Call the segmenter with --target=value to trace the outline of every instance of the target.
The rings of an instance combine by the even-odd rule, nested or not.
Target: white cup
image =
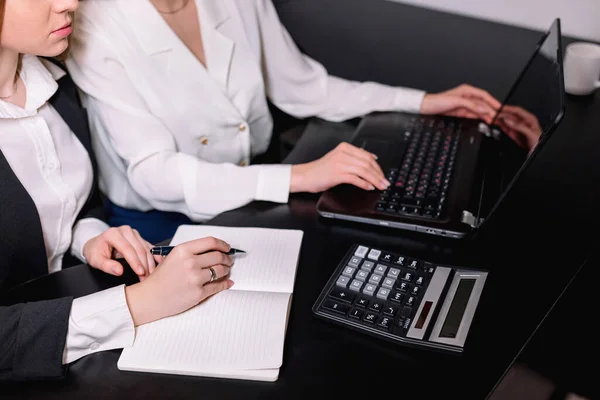
[[[564,65],[565,89],[569,94],[578,95],[586,95],[590,94],[596,89],[600,88],[600,45],[584,42],[577,42],[567,45],[565,54]]]

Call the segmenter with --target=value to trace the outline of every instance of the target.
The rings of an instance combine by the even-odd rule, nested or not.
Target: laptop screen
[[[549,131],[562,115],[564,104],[563,76],[561,54],[560,21],[556,19],[546,34],[541,38],[536,51],[509,92],[501,108],[494,118],[493,124],[499,127],[521,147],[528,151],[533,149],[538,142],[542,134]]]
[[[493,125],[500,128],[506,135],[499,135],[503,142],[511,144],[503,147],[507,156],[501,162],[501,195],[493,194],[484,201],[483,207],[479,210],[478,215],[483,217],[486,213],[488,218],[496,209],[518,178],[532,161],[531,155],[539,152],[560,121],[564,113],[565,99],[562,57],[560,20],[556,19],[549,30],[540,40],[534,53],[509,92],[502,106],[494,118]],[[517,143],[519,149],[512,143]],[[506,139],[508,135],[512,140]]]

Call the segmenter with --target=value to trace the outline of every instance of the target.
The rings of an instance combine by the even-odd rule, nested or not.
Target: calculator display
[[[426,301],[424,304],[423,308],[417,322],[415,326],[416,329],[422,329],[429,313],[431,309],[431,307],[433,303],[432,301]]]
[[[464,312],[469,300],[472,291],[476,281],[476,279],[461,279],[456,291],[439,336],[445,338],[455,338],[462,320]]]

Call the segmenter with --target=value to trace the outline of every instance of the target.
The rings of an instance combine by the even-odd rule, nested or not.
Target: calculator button
[[[327,299],[323,304],[323,308],[343,314],[344,314],[349,310],[350,306],[341,302],[339,302],[329,299]]]
[[[336,284],[338,286],[344,288],[346,288],[349,282],[349,278],[348,278],[344,276],[340,276],[337,281]]]
[[[375,267],[374,273],[381,275],[385,275],[387,268],[386,266],[381,264],[377,264],[376,269]]]
[[[382,280],[382,276],[381,275],[373,274],[370,277],[368,282],[374,285],[378,285],[381,281]]]
[[[402,256],[397,256],[394,260],[394,262],[393,263],[400,266],[405,266],[406,264],[406,257]]]
[[[402,310],[401,316],[405,318],[410,316],[412,309],[413,308],[405,306]]]
[[[392,323],[392,318],[385,316],[381,316],[378,321],[377,324],[378,327],[385,329],[389,329]]]
[[[385,262],[390,262],[390,264],[393,260],[393,255],[389,253],[384,253],[380,256],[379,260]]]
[[[351,283],[349,287],[350,290],[357,292],[359,292],[363,285],[363,282],[358,280],[354,279]]]
[[[396,268],[390,268],[387,274],[390,277],[394,279],[398,279],[400,276],[401,270]]]
[[[369,284],[366,284],[363,290],[363,293],[367,295],[373,296],[376,289],[376,285],[371,284],[367,283]]]
[[[417,286],[413,286],[413,287],[410,293],[413,296],[418,296],[420,288]]]
[[[416,260],[412,260],[408,263],[407,267],[411,269],[415,269],[415,270],[420,267],[421,264],[420,261]]]
[[[355,308],[349,313],[349,317],[357,319],[361,319],[364,313],[364,310],[363,310]]]
[[[385,315],[381,315],[377,321],[377,327],[385,329],[390,329],[390,325],[391,327],[392,325],[393,318],[387,317]]]
[[[342,289],[334,288],[329,295],[331,297],[339,301],[351,303],[353,302],[356,296],[356,295],[346,290]]]
[[[400,282],[397,287],[398,290],[402,292],[407,292],[409,285],[405,282]]]
[[[392,317],[396,316],[396,315],[398,312],[398,308],[393,306],[389,306],[384,308],[383,313]]]
[[[363,320],[364,321],[371,324],[375,323],[377,316],[377,314],[372,312],[366,312],[364,317]]]
[[[411,323],[412,319],[410,318],[404,318],[402,328],[405,329],[409,329],[409,327]]]
[[[355,305],[355,306],[359,307],[366,308],[369,302],[369,300],[363,297],[362,297],[358,299]]]
[[[424,278],[425,277],[420,276],[420,278],[419,276],[415,282],[415,284],[421,286],[423,284]]]
[[[416,301],[415,297],[413,296],[409,296],[406,301],[406,306],[413,306]]]
[[[376,297],[382,299],[382,300],[386,300],[390,293],[390,290],[385,288],[380,288],[378,292]]]
[[[413,276],[414,275],[410,272],[406,272],[402,277],[402,280],[409,282],[412,280]]]
[[[350,261],[348,262],[348,266],[352,267],[356,267],[355,268],[359,266],[361,261],[362,261],[362,258],[354,256],[355,257],[351,257]]]
[[[435,269],[435,267],[429,267],[425,269],[425,270],[428,275],[432,275],[434,273]]]
[[[381,301],[375,300],[373,301],[372,301],[369,307],[369,309],[377,312],[381,311],[384,305],[385,304]]]
[[[375,264],[371,261],[366,261],[362,264],[361,269],[369,272],[373,269],[374,265]]]
[[[345,266],[343,273],[342,271],[342,275],[348,277],[348,278],[352,278],[356,270],[357,269],[349,266],[347,266],[346,268]]]
[[[379,258],[381,254],[381,250],[371,249],[367,257],[372,260],[373,260],[377,261]]]
[[[393,292],[390,299],[393,302],[401,303],[405,295],[399,292]]]
[[[366,281],[369,274],[369,272],[363,270],[359,270],[356,274],[355,279],[362,281]]]
[[[363,246],[358,246],[358,248],[356,250],[354,255],[357,257],[361,258],[365,258],[367,255],[369,249],[367,247]]]
[[[389,278],[385,278],[382,283],[382,287],[389,289],[392,289],[394,285],[395,281],[394,279]]]

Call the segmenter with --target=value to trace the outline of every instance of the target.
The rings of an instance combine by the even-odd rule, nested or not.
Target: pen
[[[165,256],[169,254],[170,252],[174,247],[175,246],[156,246],[151,249],[151,254],[154,255],[158,255]],[[244,251],[239,249],[231,248],[229,252],[223,254],[232,255],[234,255],[238,253],[247,253]]]

